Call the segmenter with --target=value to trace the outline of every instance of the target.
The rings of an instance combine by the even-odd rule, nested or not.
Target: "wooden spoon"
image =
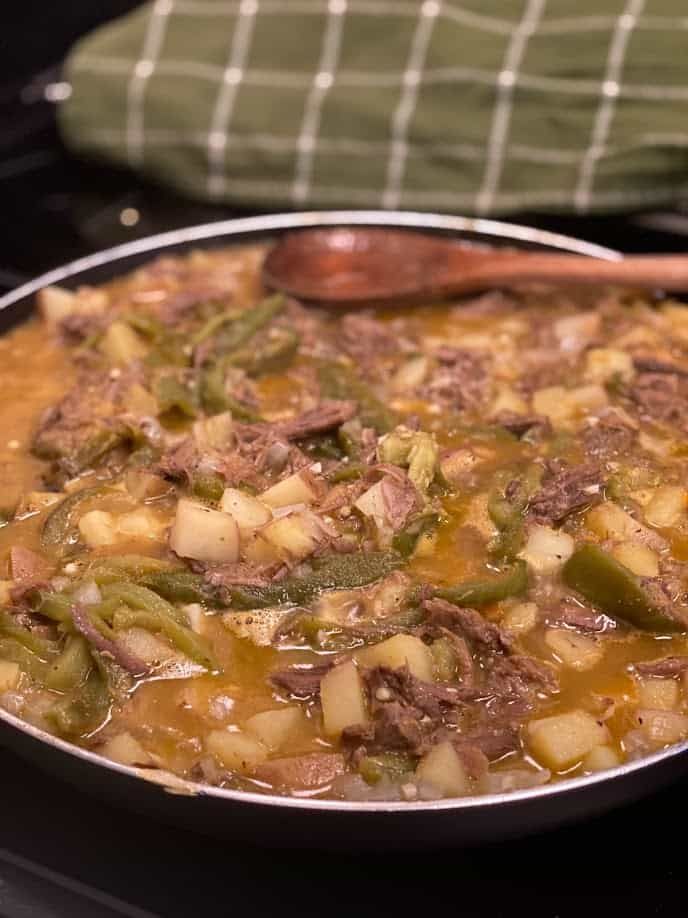
[[[269,287],[284,291],[300,299],[344,307],[391,303],[405,303],[469,293],[493,287],[513,286],[526,282],[544,282],[550,284],[607,284],[678,291],[688,291],[688,255],[655,255],[631,256],[609,261],[578,255],[481,247],[425,233],[383,228],[356,227],[306,230],[287,234],[269,252],[263,265],[263,279]]]

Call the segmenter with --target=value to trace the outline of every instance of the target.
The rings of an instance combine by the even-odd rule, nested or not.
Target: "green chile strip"
[[[351,589],[371,583],[385,576],[401,566],[402,560],[398,554],[390,552],[372,552],[365,554],[327,556],[315,563],[311,572],[301,576],[289,577],[262,587],[252,587],[232,588],[228,590],[233,608],[242,609],[252,609],[287,604],[304,604],[324,590],[337,589]]]
[[[562,575],[565,583],[602,611],[614,618],[621,619],[643,630],[650,631],[687,631],[687,624],[672,615],[668,608],[644,586],[639,578],[607,552],[594,543],[588,543],[578,548],[563,566]]]
[[[43,546],[57,548],[64,546],[67,542],[76,521],[75,516],[81,505],[91,499],[104,496],[111,490],[106,486],[92,486],[72,493],[63,499],[50,513],[44,522],[41,534],[41,542]]]
[[[520,560],[508,568],[496,575],[488,578],[466,582],[454,586],[436,589],[434,595],[460,606],[479,608],[515,596],[523,595],[526,591],[528,586],[528,575],[527,566],[524,561]]]

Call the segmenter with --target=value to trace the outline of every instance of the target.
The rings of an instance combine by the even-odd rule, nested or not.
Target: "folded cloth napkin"
[[[609,211],[675,203],[688,189],[688,6],[685,0],[284,0],[157,0],[83,38],[68,57],[65,77],[73,89],[59,113],[64,139],[77,153],[127,165],[194,197],[257,207],[352,206],[423,209],[489,214],[525,209],[570,212]]]

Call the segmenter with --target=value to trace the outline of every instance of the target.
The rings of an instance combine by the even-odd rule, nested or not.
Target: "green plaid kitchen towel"
[[[213,0],[156,0],[81,40],[68,59],[65,78],[73,88],[60,113],[66,143],[81,154],[126,164],[195,197],[263,207],[346,206],[429,209],[487,214],[529,209],[587,212],[672,204],[688,191],[688,0]]]

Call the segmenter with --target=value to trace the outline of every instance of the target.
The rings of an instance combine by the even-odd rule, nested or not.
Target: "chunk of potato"
[[[538,573],[553,573],[563,566],[563,565],[573,553],[575,546],[574,540],[568,533],[546,526],[534,525],[530,528],[526,544],[518,556],[524,559],[531,568]]]
[[[81,538],[89,548],[97,548],[103,546],[116,544],[118,537],[115,517],[109,512],[97,510],[93,510],[83,514],[79,520],[78,526]]]
[[[366,724],[368,717],[365,697],[362,681],[356,665],[352,660],[332,668],[321,680],[320,693],[325,734],[336,737],[346,728]]]
[[[222,617],[222,621],[225,627],[237,637],[250,640],[257,646],[269,646],[274,638],[278,628],[285,617],[291,613],[291,609],[282,607],[271,607],[250,611],[232,611],[225,613]]]
[[[134,766],[146,766],[152,764],[152,758],[130,732],[122,732],[105,742],[99,751],[108,758],[123,765]]]
[[[612,553],[618,561],[638,576],[649,577],[656,577],[659,573],[659,557],[655,551],[648,546],[637,542],[623,542],[612,548]]]
[[[661,746],[677,742],[688,736],[688,716],[674,711],[662,710],[639,709],[636,713],[638,724],[642,732],[650,743],[657,746]]]
[[[21,671],[19,666],[16,662],[0,660],[0,693],[11,691],[17,688],[19,684],[21,676]]]
[[[590,714],[583,710],[576,709],[568,712],[531,721],[527,728],[528,741],[533,754],[538,762],[555,771],[561,771],[569,768],[579,762],[597,746],[609,743],[609,732],[606,726],[598,721]]]
[[[638,696],[639,704],[642,708],[658,710],[672,710],[678,707],[680,699],[680,690],[677,680],[665,678],[649,678],[638,682]]]
[[[592,749],[583,759],[583,767],[585,771],[592,772],[601,771],[616,767],[621,764],[621,758],[617,750],[612,745],[599,745]]]
[[[657,535],[612,501],[605,501],[588,511],[585,518],[586,527],[602,540],[638,542],[651,545],[656,544]]]
[[[138,382],[131,385],[126,394],[126,406],[128,411],[138,416],[146,416],[155,417],[158,412],[158,403],[156,398]]]
[[[237,561],[239,557],[239,534],[237,525],[232,516],[221,511],[211,509],[203,505],[187,499],[181,499],[178,503],[175,519],[170,534],[169,545],[181,557],[210,562],[230,562]]]
[[[373,520],[379,531],[386,531],[390,529],[390,525],[381,481],[374,484],[367,490],[356,500],[354,505],[358,511],[365,516]]]
[[[509,386],[501,385],[498,389],[489,412],[494,416],[504,413],[528,414],[528,405],[524,398]]]
[[[224,730],[213,730],[206,736],[206,748],[209,754],[215,758],[221,766],[231,771],[242,773],[250,773],[268,758],[268,750],[257,738],[249,734]]]
[[[149,539],[158,541],[162,539],[166,524],[164,520],[155,513],[145,508],[138,509],[122,514],[116,520],[116,528],[117,534],[122,540],[131,539]]]
[[[298,706],[290,706],[258,713],[244,722],[244,729],[258,739],[271,753],[277,751],[287,743],[290,739],[298,734],[304,723],[303,713]]]
[[[224,449],[234,444],[234,425],[231,412],[227,411],[195,422],[192,427],[194,440],[202,447],[209,447],[213,449]]]
[[[273,520],[262,528],[259,536],[277,550],[278,556],[294,560],[301,560],[313,553],[322,539],[322,531],[317,525],[311,514],[301,513],[290,513],[289,515]]]
[[[608,404],[608,397],[604,388],[598,384],[591,384],[568,390],[561,386],[554,386],[537,390],[533,395],[533,408],[536,413],[546,415],[554,426],[568,426]]]
[[[142,359],[146,354],[148,349],[140,337],[126,322],[116,320],[110,324],[102,338],[99,345],[100,350],[112,363],[123,364]]]
[[[628,353],[622,350],[611,348],[592,348],[587,352],[585,366],[583,374],[587,382],[603,384],[612,379],[617,378],[625,382],[631,381],[635,374],[632,357]]]
[[[235,488],[226,488],[223,493],[220,503],[220,510],[231,515],[236,522],[242,535],[250,533],[269,522],[272,518],[271,510],[260,500]]]
[[[358,651],[357,658],[367,667],[384,666],[393,669],[401,668],[407,665],[411,673],[418,678],[427,681],[433,681],[433,657],[428,647],[420,638],[410,635],[398,634],[381,642]]]
[[[44,320],[51,325],[56,325],[69,316],[77,312],[78,301],[75,293],[65,288],[54,285],[50,285],[39,291],[36,296],[37,307]]]
[[[500,624],[508,630],[518,634],[526,633],[534,628],[537,623],[538,617],[538,608],[536,604],[532,602],[520,602],[506,609]]]
[[[604,655],[604,649],[594,638],[561,628],[548,628],[545,634],[545,642],[559,660],[565,665],[577,671],[584,671],[592,668],[598,664]]]
[[[676,485],[665,485],[657,488],[644,510],[645,520],[649,525],[659,527],[668,527],[675,526],[685,515],[688,495],[685,489]]]
[[[390,387],[393,392],[404,394],[413,390],[423,383],[427,375],[429,368],[429,358],[425,355],[417,355],[409,358],[399,368],[390,381]]]
[[[273,508],[302,504],[311,504],[317,500],[317,490],[313,483],[309,480],[307,475],[297,472],[269,488],[260,495],[260,500],[264,503]]]
[[[455,797],[468,795],[471,791],[471,783],[463,762],[450,742],[442,742],[432,747],[430,751],[423,757],[416,769],[416,779],[430,785],[444,797]]]

